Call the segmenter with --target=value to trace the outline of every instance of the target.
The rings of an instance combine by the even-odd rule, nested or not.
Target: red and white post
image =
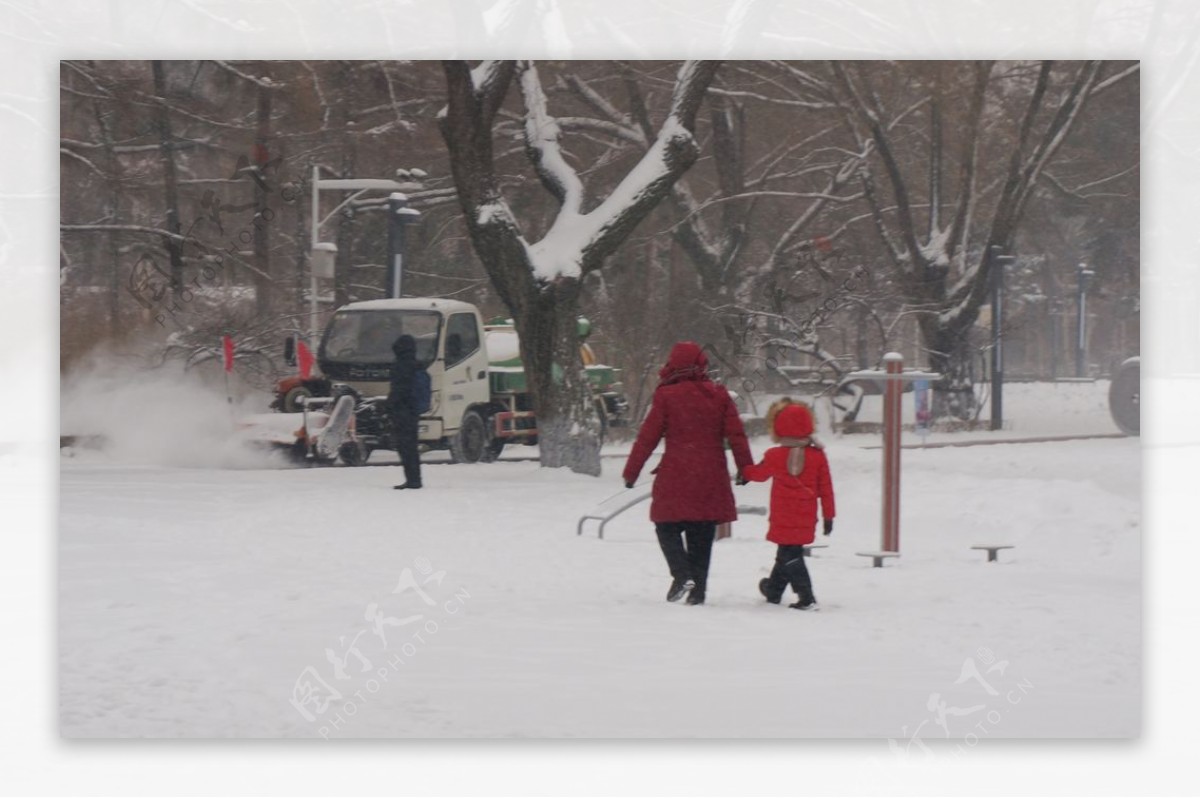
[[[899,553],[900,473],[902,415],[901,411],[903,359],[902,355],[892,352],[883,357],[887,378],[884,382],[883,425],[883,439],[882,542],[880,550]]]

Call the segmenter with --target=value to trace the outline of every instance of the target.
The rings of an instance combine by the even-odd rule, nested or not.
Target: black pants
[[[413,413],[394,413],[391,418],[395,446],[402,463],[405,474],[406,483],[413,485],[420,485],[422,481],[418,445],[418,430],[419,418]]]
[[[705,595],[712,548],[715,536],[716,522],[689,521],[660,523],[656,524],[657,537],[673,578],[677,580],[692,579],[696,583],[691,595],[692,600],[702,599]]]
[[[807,603],[815,600],[811,580],[807,567],[802,545],[778,545],[775,562],[768,580],[768,593],[773,596],[781,596],[790,584],[801,603]]]

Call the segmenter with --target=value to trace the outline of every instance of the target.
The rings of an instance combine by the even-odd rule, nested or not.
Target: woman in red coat
[[[788,403],[775,415],[772,434],[779,445],[768,450],[761,463],[744,468],[741,475],[752,482],[772,479],[768,539],[778,545],[775,563],[770,576],[760,581],[759,588],[767,601],[778,605],[789,582],[799,599],[789,607],[804,610],[818,609],[802,547],[814,541],[819,502],[824,521],[824,535],[832,533],[835,512],[834,495],[828,460],[822,447],[813,439],[814,425],[810,409],[804,404]]]
[[[740,418],[727,389],[712,382],[707,375],[707,357],[695,342],[682,342],[674,345],[667,363],[660,371],[660,383],[654,394],[652,407],[641,428],[622,475],[627,487],[632,487],[645,463],[659,441],[665,438],[665,451],[655,473],[650,514],[673,580],[666,600],[675,602],[688,593],[688,604],[703,604],[716,525],[737,519],[724,445],[728,439],[738,471],[754,463]]]

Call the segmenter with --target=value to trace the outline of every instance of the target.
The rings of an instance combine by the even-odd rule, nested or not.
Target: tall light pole
[[[992,292],[991,304],[992,316],[992,359],[991,416],[990,429],[994,431],[1003,429],[1003,332],[1002,323],[1005,268],[1016,260],[1013,255],[1001,254],[1001,246],[991,245],[988,251]]]
[[[387,290],[385,295],[389,298],[400,298],[402,294],[403,260],[405,249],[405,228],[408,223],[416,221],[421,213],[415,209],[407,207],[408,199],[404,193],[394,192],[388,197],[388,255],[386,281]]]
[[[1078,311],[1077,330],[1076,365],[1076,378],[1085,378],[1086,342],[1086,291],[1091,278],[1095,276],[1095,272],[1087,268],[1086,263],[1080,263],[1077,268],[1077,288],[1078,292],[1077,301]]]
[[[397,170],[397,176],[402,182],[396,180],[372,178],[320,178],[320,165],[314,164],[312,173],[310,246],[313,256],[310,260],[310,327],[313,343],[317,342],[320,333],[319,318],[319,278],[328,253],[320,254],[325,249],[319,245],[319,232],[325,223],[364,194],[373,191],[389,191],[388,209],[392,211],[394,198],[399,197],[404,204],[408,198],[399,191],[423,189],[421,181],[427,174],[421,169]],[[396,218],[397,213],[389,213],[389,244],[388,281],[385,287],[385,293],[390,296],[399,296],[399,271],[400,263],[392,248],[392,219]],[[321,190],[348,191],[354,192],[324,217],[320,217],[320,194]],[[408,221],[420,215],[415,209],[402,208],[399,215],[403,217],[402,221]],[[401,230],[399,242],[402,249],[403,234]],[[393,272],[397,275],[393,285]]]

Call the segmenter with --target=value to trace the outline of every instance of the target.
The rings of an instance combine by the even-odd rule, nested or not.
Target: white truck
[[[373,450],[394,448],[383,401],[389,388],[393,341],[404,333],[416,339],[416,358],[429,372],[432,389],[431,408],[420,418],[418,438],[423,450],[447,449],[455,462],[495,461],[507,443],[537,443],[537,424],[519,355],[519,341],[510,321],[485,326],[477,308],[469,303],[447,299],[405,298],[354,302],[337,310],[326,328],[315,356],[320,375],[281,379],[273,407],[292,417],[291,432],[276,441],[304,459],[328,460],[329,445],[317,446],[332,404],[342,395],[354,396],[355,414],[344,439],[333,447],[341,461],[354,466],[365,462]],[[597,364],[589,346],[581,341],[581,353],[604,425],[623,425],[628,407],[614,368]],[[591,325],[580,319],[581,340],[586,338]],[[294,341],[285,350],[294,352]]]

